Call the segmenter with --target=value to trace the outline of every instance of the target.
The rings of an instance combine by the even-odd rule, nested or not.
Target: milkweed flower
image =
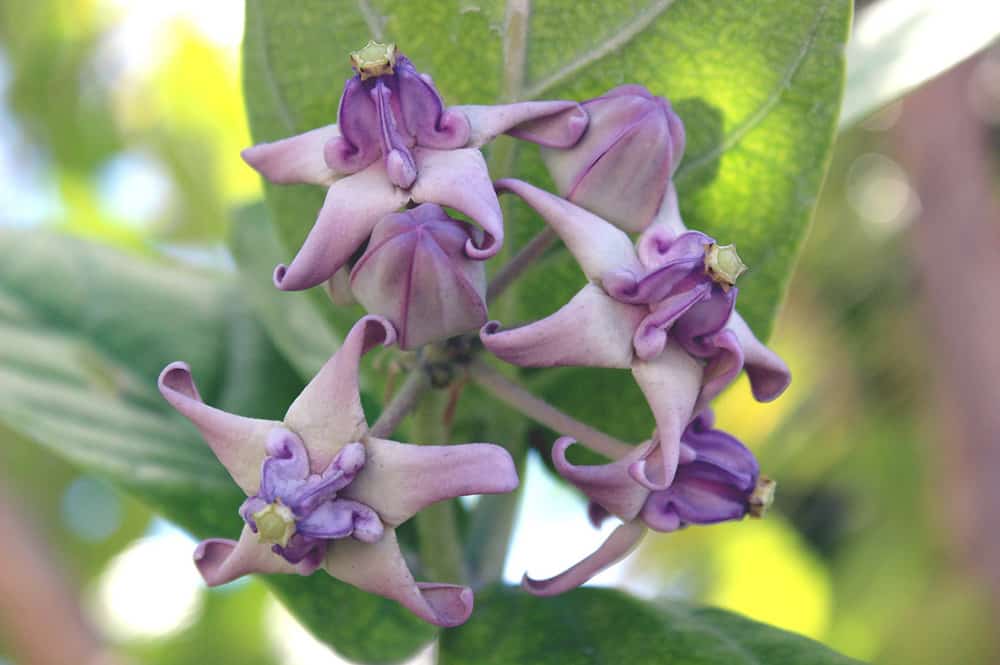
[[[377,221],[408,203],[428,202],[454,208],[476,222],[484,231],[480,244],[470,240],[464,248],[469,257],[483,260],[498,253],[504,236],[501,212],[480,147],[504,132],[548,147],[574,146],[587,126],[587,115],[575,101],[536,101],[494,106],[445,106],[430,76],[418,72],[410,60],[396,51],[395,45],[370,43],[351,57],[356,74],[346,82],[338,110],[338,122],[281,140],[257,145],[243,151],[243,160],[275,184],[306,183],[328,186],[327,195],[314,226],[290,266],[279,265],[274,272],[275,285],[284,290],[301,290],[327,281],[364,244]]]
[[[410,210],[389,214],[375,226],[367,250],[352,268],[349,284],[353,294],[369,313],[385,316],[397,329],[400,348],[411,349],[481,327],[487,321],[485,267],[483,262],[469,258],[464,251],[466,244],[481,234],[472,225],[449,217],[439,205],[424,203]]]
[[[581,103],[589,118],[587,129],[580,141],[571,147],[543,147],[541,153],[560,195],[629,232],[640,232],[650,225],[662,207],[664,216],[676,212],[676,195],[672,179],[683,156],[686,138],[683,124],[666,98],[654,96],[644,86],[631,84],[617,87],[596,98]]]
[[[203,404],[187,364],[175,361],[162,371],[158,386],[165,399],[197,427],[210,447],[248,498],[238,511],[245,524],[239,540],[211,539],[199,543],[193,558],[208,586],[220,585],[250,573],[293,573],[308,575],[321,568],[334,577],[358,588],[396,600],[428,622],[442,626],[460,625],[469,617],[473,604],[472,590],[461,585],[415,582],[397,542],[396,528],[428,504],[465,495],[510,492],[519,482],[511,456],[500,446],[482,443],[443,446],[407,444],[371,436],[361,404],[358,383],[359,360],[367,350],[377,345],[391,345],[397,336],[389,321],[377,316],[365,316],[352,327],[343,344],[288,409],[283,422],[240,417]]]
[[[545,367],[570,365],[630,369],[652,410],[657,427],[656,445],[629,467],[636,480],[650,489],[664,489],[671,484],[679,461],[681,432],[698,412],[745,368],[756,399],[768,402],[782,393],[791,379],[786,363],[757,339],[734,308],[737,290],[732,284],[743,268],[734,251],[717,246],[709,236],[695,232],[678,233],[670,226],[658,224],[645,231],[635,246],[625,233],[608,222],[563,199],[518,180],[498,180],[497,190],[514,192],[539,213],[563,240],[590,281],[565,306],[550,316],[518,328],[503,331],[496,321],[483,326],[480,336],[486,348],[501,359],[520,366]],[[653,451],[660,451],[661,470],[654,479],[647,471]]]
[[[685,428],[681,437],[680,462],[673,482],[666,489],[652,490],[635,481],[629,470],[633,463],[652,450],[654,455],[663,453],[654,441],[647,442],[625,457],[609,464],[593,466],[578,466],[567,461],[566,452],[576,441],[567,437],[560,438],[553,447],[552,458],[558,473],[585,493],[591,501],[590,518],[596,527],[610,514],[623,521],[596,552],[557,576],[544,580],[536,580],[525,575],[521,586],[535,595],[555,595],[573,589],[629,554],[649,529],[660,532],[672,532],[689,525],[704,525],[741,519],[748,515],[761,517],[773,499],[775,483],[760,474],[759,466],[751,451],[734,437],[713,427],[713,413],[706,409]]]

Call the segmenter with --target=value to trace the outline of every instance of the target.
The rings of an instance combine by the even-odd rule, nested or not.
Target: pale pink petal
[[[629,369],[633,358],[632,336],[644,312],[644,308],[619,302],[611,298],[595,285],[588,284],[565,305],[552,315],[527,325],[509,330],[501,330],[498,322],[488,322],[479,335],[486,349],[498,357],[515,365],[532,367],[583,366]]]
[[[297,184],[301,183],[321,185],[329,185],[346,173],[331,169],[324,158],[324,148],[327,142],[341,137],[337,125],[328,125],[295,136],[269,143],[262,143],[243,150],[241,155],[245,162],[270,181],[279,184]]]
[[[195,425],[218,459],[225,467],[235,481],[247,495],[256,494],[259,487],[261,466],[266,455],[266,442],[268,433],[281,424],[274,421],[248,418],[229,413],[205,404],[202,400],[193,379],[189,366],[183,362],[175,362],[166,366],[159,376],[158,387],[164,398],[179,412],[186,417]]]
[[[394,528],[388,528],[378,543],[363,543],[350,538],[330,543],[325,564],[326,570],[334,577],[363,590],[395,600],[423,619],[435,625],[447,627],[460,625],[468,619],[473,608],[473,592],[467,587],[448,584],[426,583],[416,583],[401,553]]]
[[[390,184],[381,160],[359,172],[341,179],[331,185],[316,221],[302,246],[289,266],[279,265],[274,272],[274,285],[283,290],[301,290],[323,283],[332,277],[366,241],[376,223],[384,216],[406,203],[409,195]]]
[[[703,377],[703,368],[701,362],[689,355],[675,343],[671,342],[660,356],[648,361],[637,360],[633,365],[633,374],[649,404],[656,422],[660,468],[653,468],[653,458],[635,462],[629,469],[634,479],[652,490],[666,489],[673,480],[679,460],[681,434],[694,415],[693,410],[699,394]]]
[[[438,150],[417,147],[414,151],[419,175],[411,190],[413,201],[434,203],[453,208],[467,216],[485,231],[485,236],[478,247],[470,238],[465,251],[471,258],[486,259],[495,255],[503,245],[504,235],[503,219],[499,203],[491,182],[487,166],[481,153],[478,149]]]
[[[641,458],[650,444],[638,445],[634,452],[621,459],[609,464],[580,466],[570,463],[566,456],[566,450],[576,442],[571,437],[562,437],[555,442],[552,452],[552,461],[559,474],[578,488],[593,502],[600,505],[603,509],[627,522],[636,518],[651,492],[634,481],[628,471],[630,465]]]
[[[210,587],[224,584],[251,573],[278,573],[308,575],[317,570],[319,562],[311,562],[307,559],[297,564],[292,564],[281,556],[273,552],[270,544],[261,543],[258,537],[246,524],[238,541],[223,539],[209,539],[198,544],[194,554],[194,562],[206,583]]]
[[[451,111],[460,111],[468,118],[472,131],[467,147],[479,147],[491,141],[500,134],[504,133],[548,147],[559,148],[570,148],[578,142],[588,126],[588,116],[580,104],[570,101],[529,101],[510,104],[489,106],[471,105],[451,107]]]
[[[345,444],[362,440],[367,431],[367,424],[360,399],[358,379],[360,357],[376,345],[390,346],[395,340],[396,334],[391,324],[383,317],[365,316],[352,327],[340,348],[319,371],[289,408],[284,419],[285,424],[303,440],[309,455],[312,472],[321,473]]]
[[[602,571],[623,559],[634,550],[647,530],[640,521],[626,522],[618,527],[601,546],[598,550],[561,574],[545,580],[536,580],[525,575],[522,580],[522,588],[535,596],[552,596],[567,592],[580,586]]]
[[[544,218],[562,239],[589,279],[597,281],[606,273],[617,270],[633,270],[637,276],[643,272],[631,240],[623,231],[589,212],[555,195],[516,179],[505,179],[495,182],[497,192],[510,192],[516,194]]]
[[[367,461],[363,471],[342,494],[373,507],[388,526],[397,526],[428,505],[444,500],[469,495],[508,493],[518,486],[518,478],[512,458],[506,450],[494,444],[478,443],[451,445],[424,445],[406,444],[368,436],[366,440]]]
[[[791,381],[790,371],[786,363],[775,353],[759,341],[741,316],[734,311],[726,327],[734,332],[742,348],[744,359],[744,368],[748,376],[755,399],[762,402],[772,401],[782,394]]]

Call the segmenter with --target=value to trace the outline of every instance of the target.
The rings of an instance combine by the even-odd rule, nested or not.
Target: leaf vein
[[[290,106],[281,91],[277,81],[277,77],[272,63],[268,45],[267,32],[263,16],[263,9],[259,6],[259,2],[255,2],[257,9],[253,12],[255,17],[253,24],[259,51],[262,77],[266,86],[275,102],[275,106],[280,120],[289,134],[296,133],[296,124]]]
[[[647,27],[673,4],[676,0],[657,0],[630,21],[622,25],[617,33],[596,48],[581,53],[550,75],[528,88],[522,98],[531,99],[540,96],[565,81],[581,69],[601,59],[607,55],[624,46]]]
[[[760,124],[780,102],[804,63],[818,36],[820,27],[833,0],[826,0],[816,13],[814,22],[799,52],[786,70],[779,84],[759,108],[738,126],[713,149],[691,160],[684,160],[674,177],[674,182],[681,182],[692,173],[713,162],[741,142],[743,138]]]

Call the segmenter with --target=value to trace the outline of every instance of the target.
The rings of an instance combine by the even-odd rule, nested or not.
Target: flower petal
[[[310,471],[308,455],[302,442],[297,435],[283,427],[276,427],[268,433],[265,447],[267,456],[262,466],[260,494],[263,499],[269,503],[274,501],[280,497],[287,506],[287,498],[308,476]]]
[[[279,265],[274,272],[274,283],[281,290],[301,290],[320,284],[331,278],[365,242],[375,225],[384,215],[397,209],[407,201],[407,194],[391,185],[380,160],[365,169],[331,184],[316,221],[302,246],[289,266]]]
[[[469,495],[506,493],[514,490],[518,484],[518,477],[512,458],[506,450],[494,444],[476,443],[453,445],[422,445],[406,444],[368,436],[366,443],[368,458],[364,470],[342,494],[374,508],[387,525],[397,526],[428,505],[444,500]]]
[[[265,444],[269,432],[281,424],[275,421],[247,418],[226,412],[207,405],[203,402],[195,384],[189,366],[183,362],[175,362],[166,366],[159,376],[158,387],[164,398],[179,412],[186,417],[195,425],[218,459],[226,468],[236,483],[249,495],[256,494],[259,487],[261,466],[266,454]]]
[[[673,480],[679,460],[681,434],[694,415],[693,410],[702,384],[703,370],[702,364],[674,343],[669,343],[661,355],[651,360],[638,360],[633,365],[633,374],[652,410],[657,427],[657,438],[659,442],[660,469],[647,469],[648,459],[635,462],[629,470],[635,480],[652,490],[666,489]],[[654,476],[648,475],[651,470]]]
[[[384,318],[370,315],[362,318],[352,327],[340,348],[327,362],[287,410],[284,423],[302,438],[309,455],[313,473],[321,473],[346,444],[362,440],[367,430],[367,424],[361,403],[358,382],[359,362],[362,355],[376,345],[390,346],[395,340],[396,334],[391,324]]]
[[[510,192],[516,194],[544,218],[551,227],[557,232],[590,280],[597,281],[605,274],[617,270],[633,270],[638,276],[642,271],[632,242],[624,232],[597,216],[563,199],[515,178],[496,181],[495,185],[497,192]]]
[[[508,330],[500,330],[500,324],[494,321],[486,324],[480,332],[480,337],[485,347],[496,356],[514,365],[536,367],[569,366],[573,365],[612,368],[629,368],[633,359],[632,337],[644,313],[644,308],[618,302],[607,295],[597,286],[588,284],[565,305],[552,315],[524,326]]]
[[[555,443],[552,450],[552,461],[558,473],[578,488],[594,503],[626,522],[634,519],[642,508],[650,492],[633,480],[627,470],[632,463],[641,458],[647,446],[637,446],[634,452],[621,459],[609,464],[580,466],[570,463],[566,456],[566,450],[577,441],[569,437],[561,437]]]
[[[742,348],[735,334],[731,330],[725,329],[710,338],[710,344],[715,350],[704,370],[704,374],[701,393],[694,411],[698,412],[708,407],[712,400],[716,397],[737,378],[744,365],[744,357]]]
[[[324,566],[330,575],[363,590],[395,600],[423,619],[435,625],[447,627],[460,625],[468,619],[473,608],[473,594],[470,588],[457,585],[415,582],[401,553],[394,528],[388,528],[377,543],[364,543],[349,538],[331,543]]]
[[[381,156],[378,116],[374,101],[362,84],[359,77],[355,76],[346,82],[340,101],[338,111],[338,126],[341,132],[338,136],[330,139],[324,146],[323,153],[326,163],[334,170],[347,174],[356,172],[368,166]]]
[[[450,207],[466,215],[485,231],[485,237],[479,247],[470,239],[466,245],[466,252],[471,258],[484,259],[494,256],[502,247],[504,239],[503,219],[499,203],[491,181],[486,163],[482,155],[477,149],[435,150],[417,147],[414,151],[419,175],[411,190],[412,198],[418,202],[428,202]]]
[[[369,507],[358,502],[342,499],[336,499],[322,504],[309,515],[297,523],[297,532],[313,538],[328,539],[340,539],[352,535],[360,541],[371,543],[376,542],[383,536],[384,527],[377,514]]]
[[[268,143],[263,143],[244,149],[241,154],[244,161],[271,182],[278,184],[304,184],[329,185],[350,171],[332,169],[324,158],[324,150],[327,143],[339,141],[341,135],[337,125],[328,125],[288,138]]]
[[[585,583],[600,572],[621,560],[631,553],[644,535],[646,530],[643,524],[637,520],[623,524],[614,531],[598,550],[561,574],[545,580],[536,580],[525,575],[522,580],[522,588],[535,596],[553,596],[569,591]]]
[[[399,89],[399,105],[406,130],[416,138],[417,145],[437,149],[458,149],[467,145],[470,134],[469,122],[466,116],[452,108],[446,109],[431,77],[426,74],[419,74],[408,60],[396,69],[396,77]]]
[[[270,544],[261,543],[249,526],[245,526],[238,541],[223,539],[209,539],[199,543],[194,553],[194,562],[206,583],[210,587],[224,584],[250,573],[279,573],[309,575],[319,567],[320,562],[308,558],[294,565],[272,551]]]
[[[578,142],[588,126],[588,115],[581,105],[572,101],[530,101],[501,105],[473,105],[455,106],[450,109],[464,113],[472,129],[467,147],[481,147],[503,133],[547,147],[558,148],[570,148]]]
[[[790,371],[786,363],[775,353],[759,341],[739,313],[734,311],[726,327],[734,332],[742,347],[744,358],[744,366],[750,381],[753,394],[758,401],[765,402],[772,401],[782,394],[791,381]]]

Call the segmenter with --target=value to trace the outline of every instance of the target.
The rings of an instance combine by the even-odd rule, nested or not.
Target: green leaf
[[[1000,35],[1000,4],[976,0],[942,3],[935,0],[883,0],[859,12],[854,33],[847,47],[847,78],[844,102],[840,120],[840,128],[849,127],[870,113],[986,47]]]
[[[602,589],[581,589],[552,598],[534,598],[517,589],[505,588],[478,594],[476,614],[464,626],[442,633],[440,655],[440,665],[575,665],[619,663],[639,665],[860,665],[858,661],[840,655],[812,640],[719,609],[698,607],[675,601],[656,607],[617,591]]]
[[[0,230],[0,349],[0,422],[57,454],[127,490],[199,537],[236,537],[242,525],[236,512],[244,497],[191,424],[173,411],[158,394],[154,380],[164,365],[179,358],[190,362],[205,401],[226,410],[264,418],[280,418],[304,382],[277,352],[260,326],[249,315],[238,284],[232,279],[144,261],[87,242],[49,234]],[[309,579],[286,576],[264,577],[293,613],[319,637],[349,657],[369,662],[390,662],[407,657],[432,637],[433,629],[394,603],[317,574]]]

